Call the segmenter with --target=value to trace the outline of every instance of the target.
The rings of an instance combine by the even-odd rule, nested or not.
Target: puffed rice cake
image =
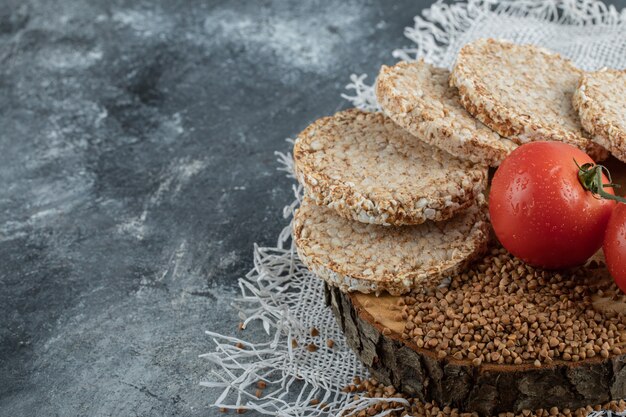
[[[552,140],[565,142],[584,150],[597,161],[607,157],[607,151],[589,140],[584,133],[577,114],[572,104],[572,97],[582,72],[568,60],[555,53],[533,45],[518,45],[507,41],[491,39],[480,39],[462,47],[460,51],[450,77],[450,84],[458,88],[461,102],[466,109],[483,123],[501,135],[518,141],[522,143],[540,140]]]
[[[459,102],[458,92],[456,88],[449,86],[449,70],[435,67],[420,60],[416,62],[400,62],[391,67],[382,66],[377,79],[376,88],[377,99],[385,114],[401,127],[422,140],[461,159],[485,165],[496,166],[518,146],[512,141],[502,137],[472,116]]]
[[[416,226],[388,227],[351,221],[340,216],[328,207],[319,206],[306,197],[295,214],[293,224],[293,236],[299,257],[308,269],[331,285],[339,287],[343,291],[357,291],[365,293],[387,291],[395,296],[420,287],[440,284],[441,280],[462,270],[472,261],[483,255],[487,247],[489,234],[486,205],[483,198],[480,202],[449,220],[441,222],[426,222]]]
[[[306,194],[318,204],[330,207],[342,216],[360,222],[387,225],[406,225],[419,224],[428,220],[442,221],[473,205],[486,187],[487,177],[487,168],[460,160],[419,140],[396,125],[381,113],[372,113],[351,109],[317,120],[299,135],[294,146],[294,162],[296,177],[303,186]]]
[[[573,104],[579,115],[582,125],[586,131],[590,133],[593,141],[606,148],[617,158],[626,163],[626,70],[604,69],[599,71],[586,73],[581,77],[578,87],[574,94]]]

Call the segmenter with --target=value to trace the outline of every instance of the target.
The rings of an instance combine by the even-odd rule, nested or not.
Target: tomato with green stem
[[[608,172],[604,166],[598,165],[585,153],[574,146],[559,142],[532,142],[521,146],[510,154],[501,164],[493,177],[489,197],[489,211],[495,234],[503,246],[514,255],[531,265],[551,269],[566,268],[582,264],[602,246],[606,228],[618,198],[614,193]]]

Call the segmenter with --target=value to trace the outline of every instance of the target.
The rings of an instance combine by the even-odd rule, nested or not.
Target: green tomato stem
[[[619,188],[619,185],[612,183],[610,172],[605,166],[591,163],[585,163],[581,167],[574,158],[575,163],[578,168],[578,177],[581,184],[584,188],[592,193],[595,197],[604,199],[617,201],[622,203],[626,203],[626,198],[621,197],[611,194],[604,190],[605,187]],[[602,173],[605,172],[609,180],[609,184],[604,184],[602,181]]]

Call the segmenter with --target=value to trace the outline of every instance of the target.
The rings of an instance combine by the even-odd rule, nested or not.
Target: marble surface
[[[239,293],[236,281],[252,267],[252,243],[271,245],[284,225],[281,208],[292,199],[291,184],[277,168],[274,150],[289,150],[285,138],[293,136],[313,120],[347,106],[339,95],[352,72],[374,73],[381,63],[392,63],[391,49],[408,43],[401,33],[426,2],[412,1],[219,1],[0,0],[0,361],[0,416],[220,416],[210,405],[217,392],[197,385],[210,374],[211,365],[197,356],[214,348],[204,329],[234,334],[239,319],[229,303]],[[261,337],[250,328],[247,338]]]
[[[401,33],[429,2],[402,0],[253,1],[177,0],[130,1],[112,0],[0,0],[0,416],[205,416],[222,415],[210,405],[217,393],[197,385],[210,374],[211,365],[197,356],[214,348],[203,330],[235,334],[238,319],[230,304],[239,292],[236,281],[252,267],[252,244],[272,245],[283,226],[282,207],[291,200],[291,182],[278,170],[274,150],[288,151],[285,138],[294,136],[312,120],[347,106],[339,95],[352,72],[375,74],[380,64],[394,62],[390,50],[409,43]],[[256,341],[263,335],[252,327],[246,337]]]

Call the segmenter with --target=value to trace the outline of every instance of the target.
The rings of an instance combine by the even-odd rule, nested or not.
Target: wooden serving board
[[[613,356],[605,359],[598,356],[577,362],[555,361],[548,366],[537,368],[531,363],[516,365],[484,364],[476,367],[468,359],[458,360],[448,357],[440,360],[435,351],[417,347],[413,342],[401,340],[405,322],[396,321],[394,308],[399,297],[388,295],[379,296],[357,293],[346,294],[333,287],[326,287],[327,299],[346,337],[348,344],[377,379],[423,401],[434,401],[442,406],[450,406],[466,412],[476,412],[483,416],[490,416],[505,412],[519,413],[524,410],[548,409],[554,407],[575,409],[589,405],[603,404],[613,399],[626,399],[626,355]],[[597,297],[595,303],[596,307],[625,311],[625,303],[616,303],[607,298]]]
[[[424,401],[434,401],[441,405],[454,407],[464,412],[476,412],[486,417],[504,412],[518,413],[524,410],[548,409],[552,407],[575,409],[589,405],[602,404],[614,399],[626,399],[626,354],[612,355],[607,358],[597,356],[576,362],[555,360],[548,365],[536,367],[532,363],[512,364],[483,364],[475,367],[469,359],[458,360],[450,357],[438,358],[436,351],[418,347],[412,341],[401,338],[405,323],[397,319],[397,302],[400,297],[357,293],[346,294],[333,287],[326,286],[326,299],[346,336],[348,344],[379,381],[392,385],[404,393],[415,396]],[[612,301],[609,297],[595,296],[593,300],[593,308],[599,311],[613,311],[626,314],[626,304],[622,301]],[[614,182],[624,184],[624,188],[615,191],[622,195],[626,189],[626,165],[612,158],[604,163],[612,172]]]

